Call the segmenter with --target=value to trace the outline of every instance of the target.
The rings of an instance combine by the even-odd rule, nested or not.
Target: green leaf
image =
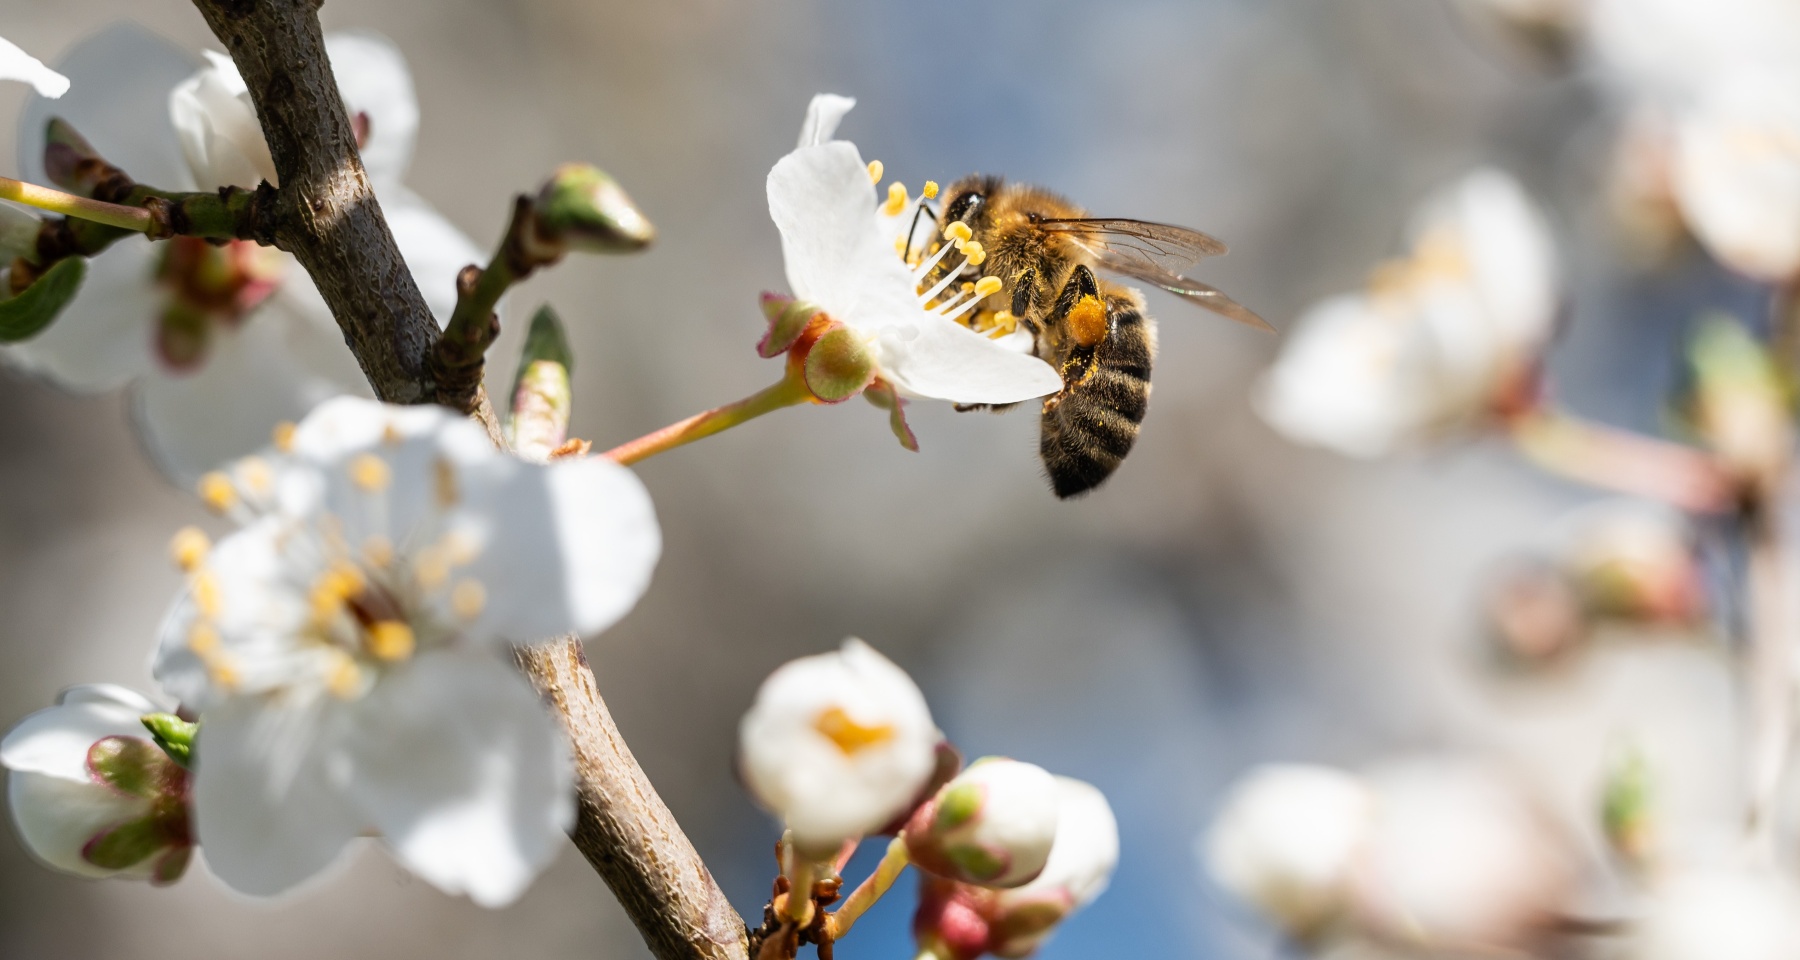
[[[186,721],[173,714],[163,713],[153,713],[142,716],[141,722],[151,733],[155,742],[171,759],[185,767],[190,765],[193,740],[199,728],[199,724]]]
[[[0,302],[0,343],[18,342],[36,335],[48,326],[76,295],[85,277],[86,261],[80,257],[70,257],[57,262],[43,275],[18,295]]]

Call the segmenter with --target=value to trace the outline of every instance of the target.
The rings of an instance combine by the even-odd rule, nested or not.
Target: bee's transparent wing
[[[1182,227],[1127,219],[1105,218],[1059,218],[1039,220],[1039,229],[1061,234],[1090,254],[1102,269],[1160,287],[1230,320],[1272,332],[1274,328],[1259,316],[1212,286],[1181,275],[1202,259],[1227,253],[1227,245],[1210,235]]]

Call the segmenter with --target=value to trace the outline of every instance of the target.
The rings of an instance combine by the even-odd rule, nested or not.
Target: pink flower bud
[[[1003,758],[982,758],[956,776],[915,812],[904,829],[908,853],[914,864],[941,877],[993,888],[1017,887],[1037,877],[1044,868],[1056,836],[1059,803],[1056,780],[1039,766]]]

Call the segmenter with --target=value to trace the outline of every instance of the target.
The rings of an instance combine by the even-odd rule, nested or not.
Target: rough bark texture
[[[618,898],[658,958],[706,958],[712,960],[745,960],[748,947],[746,927],[633,757],[600,695],[578,639],[565,638],[519,649],[516,657],[541,694],[556,708],[570,734],[576,762],[579,810],[574,842]]]
[[[277,245],[292,252],[307,270],[332,310],[377,396],[392,403],[428,403],[437,395],[428,360],[439,331],[402,258],[368,183],[328,62],[316,13],[320,0],[194,0],[243,73],[281,179],[273,232]],[[578,641],[571,638],[520,651],[519,663],[559,715],[575,749],[579,800],[574,842],[617,895],[658,960],[746,960],[746,928],[638,765],[602,702]],[[469,409],[501,447],[505,442],[484,391],[474,391]]]
[[[435,395],[427,360],[438,330],[382,215],[358,155],[353,131],[327,60],[315,0],[195,0],[196,5],[239,67],[256,108],[280,180],[274,239],[304,265],[332,310],[378,398],[397,403],[429,402]]]

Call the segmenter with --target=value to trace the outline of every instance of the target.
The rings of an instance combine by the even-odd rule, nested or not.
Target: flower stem
[[[1738,504],[1737,484],[1715,458],[1700,450],[1577,418],[1558,411],[1541,409],[1513,418],[1509,423],[1511,439],[1522,454],[1546,470],[1595,486],[1656,499],[1694,513],[1713,514],[1729,512]]]
[[[16,180],[0,177],[0,199],[9,200],[50,212],[141,233],[150,232],[154,221],[153,215],[146,209],[103,202]]]
[[[797,849],[790,847],[791,864],[788,873],[790,883],[785,905],[785,918],[798,926],[803,926],[811,920],[813,908],[812,889],[817,870],[815,862],[799,853]]]
[[[779,382],[742,400],[703,412],[616,447],[602,455],[621,464],[630,465],[671,449],[702,439],[779,409],[808,402],[814,399],[800,376],[788,375]]]
[[[891,842],[874,872],[861,883],[846,899],[841,907],[827,917],[827,930],[834,941],[847,934],[861,915],[889,890],[910,862],[904,839],[896,836]]]

